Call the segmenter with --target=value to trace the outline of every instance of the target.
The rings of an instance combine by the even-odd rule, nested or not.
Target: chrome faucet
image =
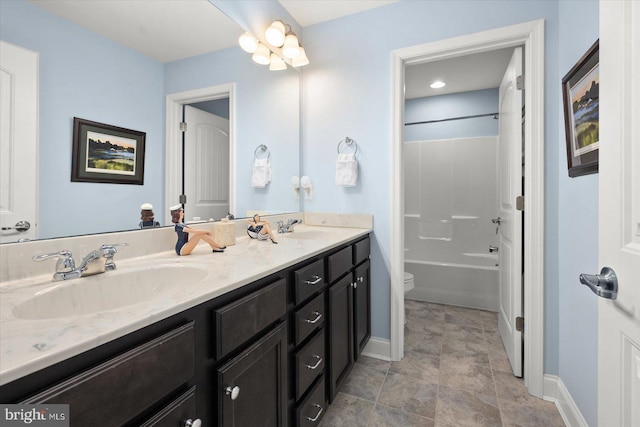
[[[300,224],[303,222],[302,221],[298,219],[289,219],[286,224],[282,221],[278,221],[277,224],[278,229],[278,233],[282,234],[283,233],[293,232],[293,229],[295,225]]]
[[[104,244],[84,257],[79,267],[76,268],[72,253],[68,250],[35,256],[31,259],[35,261],[40,261],[51,258],[58,258],[56,266],[56,270],[53,276],[53,281],[69,280],[101,273],[112,270],[116,268],[113,258],[117,251],[116,246],[128,246],[127,242],[117,244]]]

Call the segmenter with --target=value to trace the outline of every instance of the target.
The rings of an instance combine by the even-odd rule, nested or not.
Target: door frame
[[[404,65],[436,61],[509,47],[524,46],[525,104],[525,171],[524,252],[525,263],[524,274],[524,316],[526,320],[524,338],[524,382],[530,394],[539,397],[543,397],[544,374],[544,169],[544,19],[528,22],[396,50],[392,52],[392,166],[390,229],[390,273],[391,279],[390,302],[390,355],[392,360],[400,360],[404,355],[404,292],[403,283],[404,261],[404,193],[403,160],[404,110]]]
[[[199,102],[214,100],[229,97],[229,206],[230,212],[235,212],[235,202],[236,175],[235,162],[236,150],[235,137],[236,133],[235,120],[235,82],[218,85],[170,94],[166,96],[166,113],[165,117],[166,123],[165,148],[165,202],[167,206],[178,202],[182,189],[181,173],[182,169],[182,133],[179,126],[182,121],[182,110],[184,105]],[[165,223],[171,223],[171,216],[167,208],[165,210]]]

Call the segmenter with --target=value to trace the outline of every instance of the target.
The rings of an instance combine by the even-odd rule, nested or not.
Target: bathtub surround
[[[489,246],[497,246],[497,236],[491,219],[497,217],[497,136],[481,137],[404,143],[405,205],[404,229],[405,233],[404,243],[405,271],[414,275],[416,288],[407,295],[413,299],[497,311],[499,306],[498,267],[498,256],[488,252]]]

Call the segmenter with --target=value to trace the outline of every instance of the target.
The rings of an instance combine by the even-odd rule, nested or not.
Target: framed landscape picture
[[[144,165],[145,139],[146,133],[82,119],[74,117],[73,132],[73,145],[71,181],[79,182],[109,183],[142,185],[144,178]]]
[[[566,74],[562,80],[564,114],[568,168],[569,177],[574,177],[598,172],[599,148],[599,40],[593,45],[571,70]]]

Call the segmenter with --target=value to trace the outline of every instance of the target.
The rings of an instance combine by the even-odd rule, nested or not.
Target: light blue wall
[[[559,248],[559,375],[584,416],[588,424],[593,426],[597,425],[597,383],[598,323],[597,297],[585,286],[580,284],[578,278],[580,273],[599,272],[598,255],[598,174],[569,179],[567,171],[564,125],[561,121],[557,132],[555,149],[559,159],[559,230],[556,241]],[[579,8],[572,2],[561,1],[559,5],[560,34],[559,53],[559,68],[560,78],[566,74],[599,37],[599,7],[597,1],[582,1]]]
[[[0,34],[1,39],[40,53],[39,58],[39,201],[41,237],[82,234],[137,227],[140,216],[140,205],[147,201],[159,207],[164,205],[164,103],[162,94],[163,70],[162,64],[76,25],[70,23],[25,1],[1,1]],[[146,132],[144,185],[105,184],[70,182],[73,122],[76,117]]]
[[[271,72],[267,67],[254,63],[248,54],[238,47],[234,47],[165,64],[165,94],[169,94],[234,82],[236,86],[236,201],[236,216],[244,217],[247,210],[282,211],[299,211],[299,200],[293,198],[290,184],[292,176],[297,176],[299,171],[299,100],[300,74],[294,70]],[[255,148],[262,143],[269,147],[272,170],[272,182],[264,188],[251,188],[250,183]]]
[[[483,114],[498,112],[498,88],[488,89],[405,100],[405,123],[417,122]],[[499,135],[499,121],[490,117],[477,118],[404,126],[404,141],[417,141]]]
[[[314,181],[314,200],[304,202],[305,210],[374,214],[374,238],[372,248],[372,285],[373,335],[382,338],[390,337],[389,302],[389,277],[391,150],[391,50],[537,19],[545,19],[545,67],[546,71],[545,106],[547,153],[545,157],[547,188],[557,187],[558,153],[556,149],[560,111],[560,101],[557,48],[558,42],[558,2],[536,1],[431,1],[427,2],[401,1],[369,11],[308,27],[304,30],[305,48],[312,63],[303,70],[303,120],[302,171]],[[558,281],[557,238],[557,192],[551,191],[546,196],[547,226],[546,286],[552,290],[545,295],[546,313],[545,321],[548,329],[557,329],[557,301],[552,300]],[[359,143],[360,176],[358,185],[353,188],[335,187],[332,165],[336,158],[335,145],[348,134]],[[545,373],[557,373],[558,341],[550,334],[551,340],[545,340]]]

